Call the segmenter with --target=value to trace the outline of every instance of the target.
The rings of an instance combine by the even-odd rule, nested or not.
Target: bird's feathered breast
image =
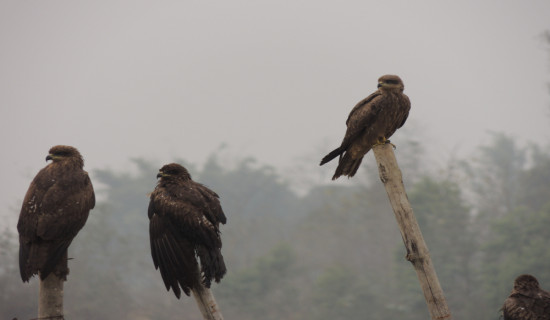
[[[543,290],[538,287],[524,286],[526,287],[515,288],[507,299],[506,299],[502,308],[504,320],[521,320],[525,319],[550,320],[550,292]]]
[[[37,236],[46,239],[67,238],[75,236],[85,223],[89,212],[95,205],[95,196],[92,184],[88,175],[84,170],[77,168],[66,168],[61,165],[52,163],[41,170],[32,181],[23,202],[18,228],[20,234],[29,237]]]
[[[512,295],[506,299],[503,308],[502,308],[504,320],[520,320],[527,319],[546,320],[550,320],[550,296],[540,296],[536,298],[526,296],[518,294],[519,295]]]
[[[68,272],[66,261],[62,263],[63,256],[67,255],[67,250],[73,239],[86,222],[90,211],[95,205],[95,195],[89,176],[82,168],[82,160],[78,153],[75,161],[63,161],[58,158],[41,170],[32,181],[24,199],[17,226],[20,237],[19,264],[22,281],[27,281],[35,274],[39,273],[41,279],[45,279],[51,272],[55,272],[59,277],[65,278]]]
[[[226,272],[226,268],[221,253],[222,245],[219,228],[219,223],[226,223],[226,218],[220,204],[217,194],[203,185],[192,180],[188,177],[172,174],[161,169],[161,179],[151,195],[148,209],[151,253],[155,267],[159,269],[167,290],[171,288],[179,299],[181,292],[180,287],[188,296],[191,289],[196,288],[201,281],[199,274],[197,257],[200,260],[200,273],[204,286],[209,287],[212,280],[219,282]]]
[[[221,246],[221,241],[219,237],[219,223],[225,224],[226,218],[219,201],[217,194],[202,185],[191,180],[183,182],[164,184],[159,184],[151,195],[148,214],[150,219],[156,214],[167,220],[187,235],[194,241],[213,247]]]
[[[367,139],[370,145],[374,144],[379,135],[388,138],[399,128],[406,122],[410,108],[410,101],[406,95],[399,93],[382,92],[379,90],[361,101],[354,107],[350,113],[346,122],[347,126],[347,130],[344,138],[342,144],[344,148],[361,137]]]

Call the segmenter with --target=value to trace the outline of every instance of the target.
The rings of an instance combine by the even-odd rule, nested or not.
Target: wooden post
[[[51,272],[46,279],[40,280],[39,293],[38,319],[64,320],[63,311],[63,279],[57,277],[54,272]]]
[[[401,171],[398,166],[391,144],[373,146],[373,151],[378,165],[380,178],[384,185],[397,220],[405,247],[407,251],[406,259],[411,262],[417,274],[432,320],[451,320],[452,318],[436,273],[431,261],[428,250],[410,204],[403,184]]]
[[[201,283],[199,288],[192,289],[192,293],[203,316],[205,320],[223,320],[223,317],[215,299],[210,289],[206,287]]]

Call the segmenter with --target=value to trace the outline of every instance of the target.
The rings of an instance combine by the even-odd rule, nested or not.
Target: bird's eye
[[[398,81],[396,80],[386,80],[386,83],[391,84],[398,84]]]

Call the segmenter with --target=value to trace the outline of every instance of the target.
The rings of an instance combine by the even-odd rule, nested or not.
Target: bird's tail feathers
[[[33,275],[38,274],[41,280],[46,279],[52,271],[59,277],[65,280],[68,273],[67,260],[67,249],[72,240],[68,240],[56,243],[46,242],[35,242],[33,243],[21,241],[19,255],[19,265],[21,278],[24,282],[28,282]]]
[[[322,165],[332,160],[343,153],[342,147],[339,147],[332,151],[328,154],[321,160],[320,165]]]
[[[360,159],[355,160],[350,168],[350,170],[348,175],[349,177],[353,177],[356,173],[361,164],[363,158],[358,158]]]
[[[359,168],[363,158],[362,157],[357,159],[352,159],[349,153],[345,153],[343,157],[340,159],[339,164],[332,179],[332,180],[336,180],[338,178],[343,175],[345,175],[349,177],[353,177]]]
[[[31,245],[28,243],[23,242],[25,241],[20,240],[19,261],[19,265],[21,278],[23,282],[27,282],[29,281],[31,276],[35,273],[31,270],[29,262],[29,258],[31,253]]]
[[[209,289],[211,284],[212,279],[216,282],[220,282],[221,278],[225,275],[226,271],[225,263],[220,248],[207,248],[203,246],[197,247],[197,254],[200,259],[201,270],[203,283]]]
[[[67,254],[67,250],[69,246],[73,239],[68,240],[53,244],[48,250],[48,257],[44,264],[40,269],[40,279],[43,280],[47,278],[49,274],[53,272],[59,277],[65,280],[68,273],[68,269],[67,262],[68,259]]]

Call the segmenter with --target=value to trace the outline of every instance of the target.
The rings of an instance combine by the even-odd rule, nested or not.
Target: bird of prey
[[[404,85],[401,79],[395,75],[384,75],[378,79],[378,90],[373,93],[358,103],[351,111],[346,121],[347,129],[345,136],[340,146],[331,152],[322,159],[320,166],[339,156],[339,163],[332,180],[334,180],[343,175],[350,177],[354,176],[358,169],[364,156],[374,145],[388,143],[390,138],[398,128],[402,127],[406,120],[410,109],[410,99],[403,93],[404,89]]]
[[[514,282],[514,287],[508,298],[506,299],[502,308],[503,316],[504,320],[550,320],[550,292],[541,289],[537,280],[534,276],[525,274],[517,277]]]
[[[70,146],[58,145],[50,149],[45,161],[52,160],[50,164],[40,170],[31,183],[24,199],[17,226],[20,241],[19,262],[21,278],[24,282],[28,282],[31,277],[37,273],[42,281],[52,272],[65,281],[68,273],[67,262],[67,250],[73,239],[84,225],[88,217],[90,210],[94,208],[95,198],[93,187],[87,172],[83,170],[84,161],[78,150]]]
[[[222,245],[219,228],[219,223],[226,224],[226,217],[219,202],[219,197],[216,193],[205,186],[192,180],[187,168],[175,163],[162,166],[156,178],[160,178],[154,190],[151,194],[148,210],[148,216],[150,220],[150,242],[152,258],[156,269],[160,269],[161,275],[167,290],[171,288],[178,299],[181,295],[180,287],[188,297],[191,290],[197,289],[201,284],[209,288],[213,278],[218,283],[227,271],[221,251]],[[200,270],[198,259],[200,259]]]

